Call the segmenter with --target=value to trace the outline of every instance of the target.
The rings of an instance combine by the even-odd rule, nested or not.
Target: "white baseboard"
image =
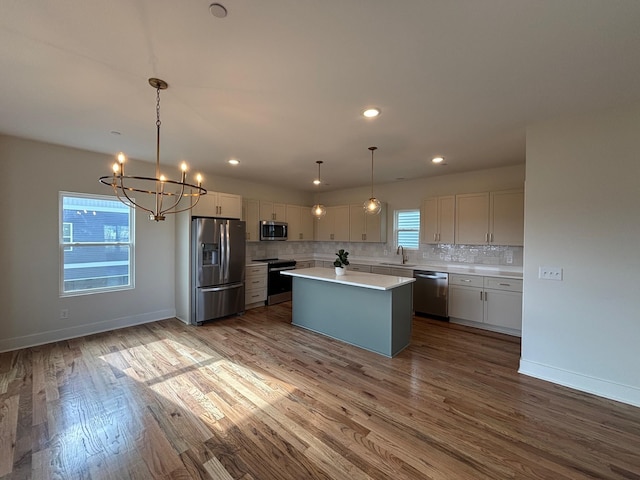
[[[156,321],[175,317],[176,312],[172,309],[158,311],[108,320],[90,324],[82,325],[17,337],[0,340],[0,352],[4,352],[18,349],[31,347],[44,344],[83,336]]]
[[[640,388],[628,385],[617,383],[546,365],[522,359],[521,358],[520,363],[519,373],[561,385],[609,399],[640,407]]]

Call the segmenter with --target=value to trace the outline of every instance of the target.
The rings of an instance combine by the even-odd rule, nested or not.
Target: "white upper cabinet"
[[[260,201],[260,220],[277,221],[282,222],[286,221],[286,205],[269,201]]]
[[[288,224],[288,241],[310,241],[314,240],[313,230],[314,226],[310,207],[294,205],[286,205],[286,221]]]
[[[246,241],[259,241],[259,201],[254,199],[243,199],[243,219],[246,223]]]
[[[202,196],[191,212],[192,216],[219,217],[238,219],[242,218],[242,197],[238,195],[219,192],[208,191],[206,195]]]
[[[384,202],[380,213],[376,215],[367,214],[364,210],[362,204],[353,204],[349,206],[349,240],[352,242],[386,242],[387,227],[386,220],[386,216],[387,208]]]
[[[421,215],[421,237],[422,243],[433,244],[453,244],[455,241],[455,195],[432,197],[424,200],[422,204]]]
[[[488,235],[489,229],[489,209],[490,201],[488,192],[482,193],[456,195],[455,242],[457,244],[478,245],[487,244],[489,239]]]
[[[327,207],[327,212],[324,217],[315,220],[316,224],[316,240],[323,241],[349,241],[349,205],[337,206]]]
[[[522,246],[524,230],[524,190],[510,190],[506,191],[456,195],[455,226],[455,244],[480,245],[488,244]]]
[[[511,191],[491,192],[490,197],[490,243],[498,245],[503,245],[522,246],[524,242],[524,190],[509,190]]]

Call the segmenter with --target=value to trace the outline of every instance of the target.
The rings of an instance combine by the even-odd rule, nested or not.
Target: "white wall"
[[[521,372],[610,398],[640,406],[640,255],[638,249],[640,242],[640,105],[548,122],[527,129],[527,150],[525,208],[524,295]],[[538,280],[538,266],[556,266],[564,268],[563,282]]]
[[[94,193],[109,195],[111,190],[97,181],[98,177],[109,173],[112,157],[90,152],[10,137],[0,136],[0,187],[4,197],[0,215],[2,230],[2,244],[0,250],[0,263],[2,267],[2,287],[0,291],[0,304],[2,308],[2,321],[0,325],[0,351],[27,346],[174,316],[174,300],[173,252],[174,239],[172,218],[163,223],[149,222],[144,214],[136,214],[135,289],[131,290],[63,298],[59,298],[58,191]],[[68,308],[69,318],[61,321],[59,311]],[[129,168],[136,168],[136,161]]]
[[[3,272],[0,293],[0,351],[4,351],[175,316],[175,219],[170,214],[165,222],[150,222],[142,212],[136,213],[135,290],[59,298],[58,191],[66,191],[109,195],[113,191],[98,182],[97,177],[110,174],[113,156],[103,154],[0,135],[0,190],[3,194],[0,212],[0,264]],[[221,177],[204,172],[206,188],[215,191],[230,192],[257,199],[267,199],[298,204],[312,204],[312,196],[306,193]],[[127,172],[142,174],[153,171],[154,165],[129,159]],[[68,309],[69,319],[59,319],[61,309]]]

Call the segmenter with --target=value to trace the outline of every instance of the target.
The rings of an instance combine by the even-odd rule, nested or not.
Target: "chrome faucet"
[[[402,264],[404,265],[408,260],[408,259],[405,253],[404,248],[402,245],[399,245],[397,249],[396,254],[400,254],[401,250],[402,252]]]

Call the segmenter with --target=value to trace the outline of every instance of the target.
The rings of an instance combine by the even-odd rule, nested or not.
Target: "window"
[[[420,210],[416,209],[417,210],[399,210],[395,211],[394,230],[394,235],[396,242],[396,246],[402,246],[407,249],[419,249],[420,227]]]
[[[60,257],[60,295],[67,296],[133,288],[133,273],[134,237],[133,233],[134,217],[134,210],[122,203],[114,197],[108,196],[60,192],[59,197],[60,212],[59,231]]]

